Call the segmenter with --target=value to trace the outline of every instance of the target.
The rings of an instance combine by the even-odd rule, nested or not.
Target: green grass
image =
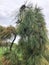
[[[3,55],[4,51],[5,53],[6,48],[4,47],[0,47],[0,65],[2,65],[1,62]]]
[[[3,52],[3,50],[0,46],[0,59],[1,59]]]
[[[2,65],[1,63],[3,52],[3,50],[0,46],[0,65]]]
[[[3,54],[6,49],[5,47],[0,47],[0,56]]]
[[[2,61],[1,63],[3,55],[7,49],[6,47],[0,47],[0,65],[2,65]]]

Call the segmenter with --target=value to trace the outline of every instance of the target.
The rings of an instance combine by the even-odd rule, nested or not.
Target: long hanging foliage
[[[45,51],[45,46],[47,41],[47,33],[46,34],[47,30],[46,31],[45,20],[44,20],[44,17],[43,14],[42,14],[41,9],[37,7],[33,8],[33,7],[30,7],[30,8],[25,8],[24,10],[20,11],[19,17],[18,17],[18,22],[19,22],[17,29],[18,30],[18,33],[21,36],[21,39],[19,40],[19,47],[20,47],[20,51],[22,51],[23,60],[24,64],[28,64],[28,65],[39,65],[39,63],[42,61],[39,59],[44,56],[43,55]],[[40,61],[40,62],[39,62]]]

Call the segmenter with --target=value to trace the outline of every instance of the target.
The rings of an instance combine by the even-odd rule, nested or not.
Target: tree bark
[[[12,49],[12,47],[16,38],[16,35],[15,35],[10,47],[10,52]]]

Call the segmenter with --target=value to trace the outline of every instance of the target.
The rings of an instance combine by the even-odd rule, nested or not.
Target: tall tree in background
[[[20,9],[21,11],[20,11],[17,23],[18,23],[17,31],[18,33],[21,37],[21,39],[19,41],[20,51],[22,51],[23,60],[24,64],[28,65],[26,64],[31,65],[39,65],[39,62],[41,65],[41,58],[43,58],[43,55],[45,51],[45,47],[47,40],[47,35],[46,31],[48,31],[46,29],[44,17],[41,11],[41,9],[35,6],[35,8],[31,7],[30,8],[28,7],[24,7],[24,8],[22,11],[21,8],[22,10],[22,6]]]
[[[0,42],[3,42],[4,44],[4,40],[6,42],[8,42],[8,40],[11,40],[11,44],[10,49],[10,51],[16,38],[16,31],[15,27],[11,26],[7,27],[0,26]],[[3,43],[1,43],[1,44],[2,44]]]

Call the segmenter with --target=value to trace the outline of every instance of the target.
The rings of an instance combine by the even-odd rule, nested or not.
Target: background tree
[[[11,40],[12,42],[11,41],[10,51],[11,49],[13,44],[16,38],[16,31],[15,27],[11,26],[7,27],[3,28],[5,27],[0,26],[0,41],[3,41],[3,43],[6,42],[10,42],[7,40]]]
[[[2,42],[3,40],[1,38],[2,35],[1,34],[5,28],[6,27],[0,26],[0,46],[2,46]]]

